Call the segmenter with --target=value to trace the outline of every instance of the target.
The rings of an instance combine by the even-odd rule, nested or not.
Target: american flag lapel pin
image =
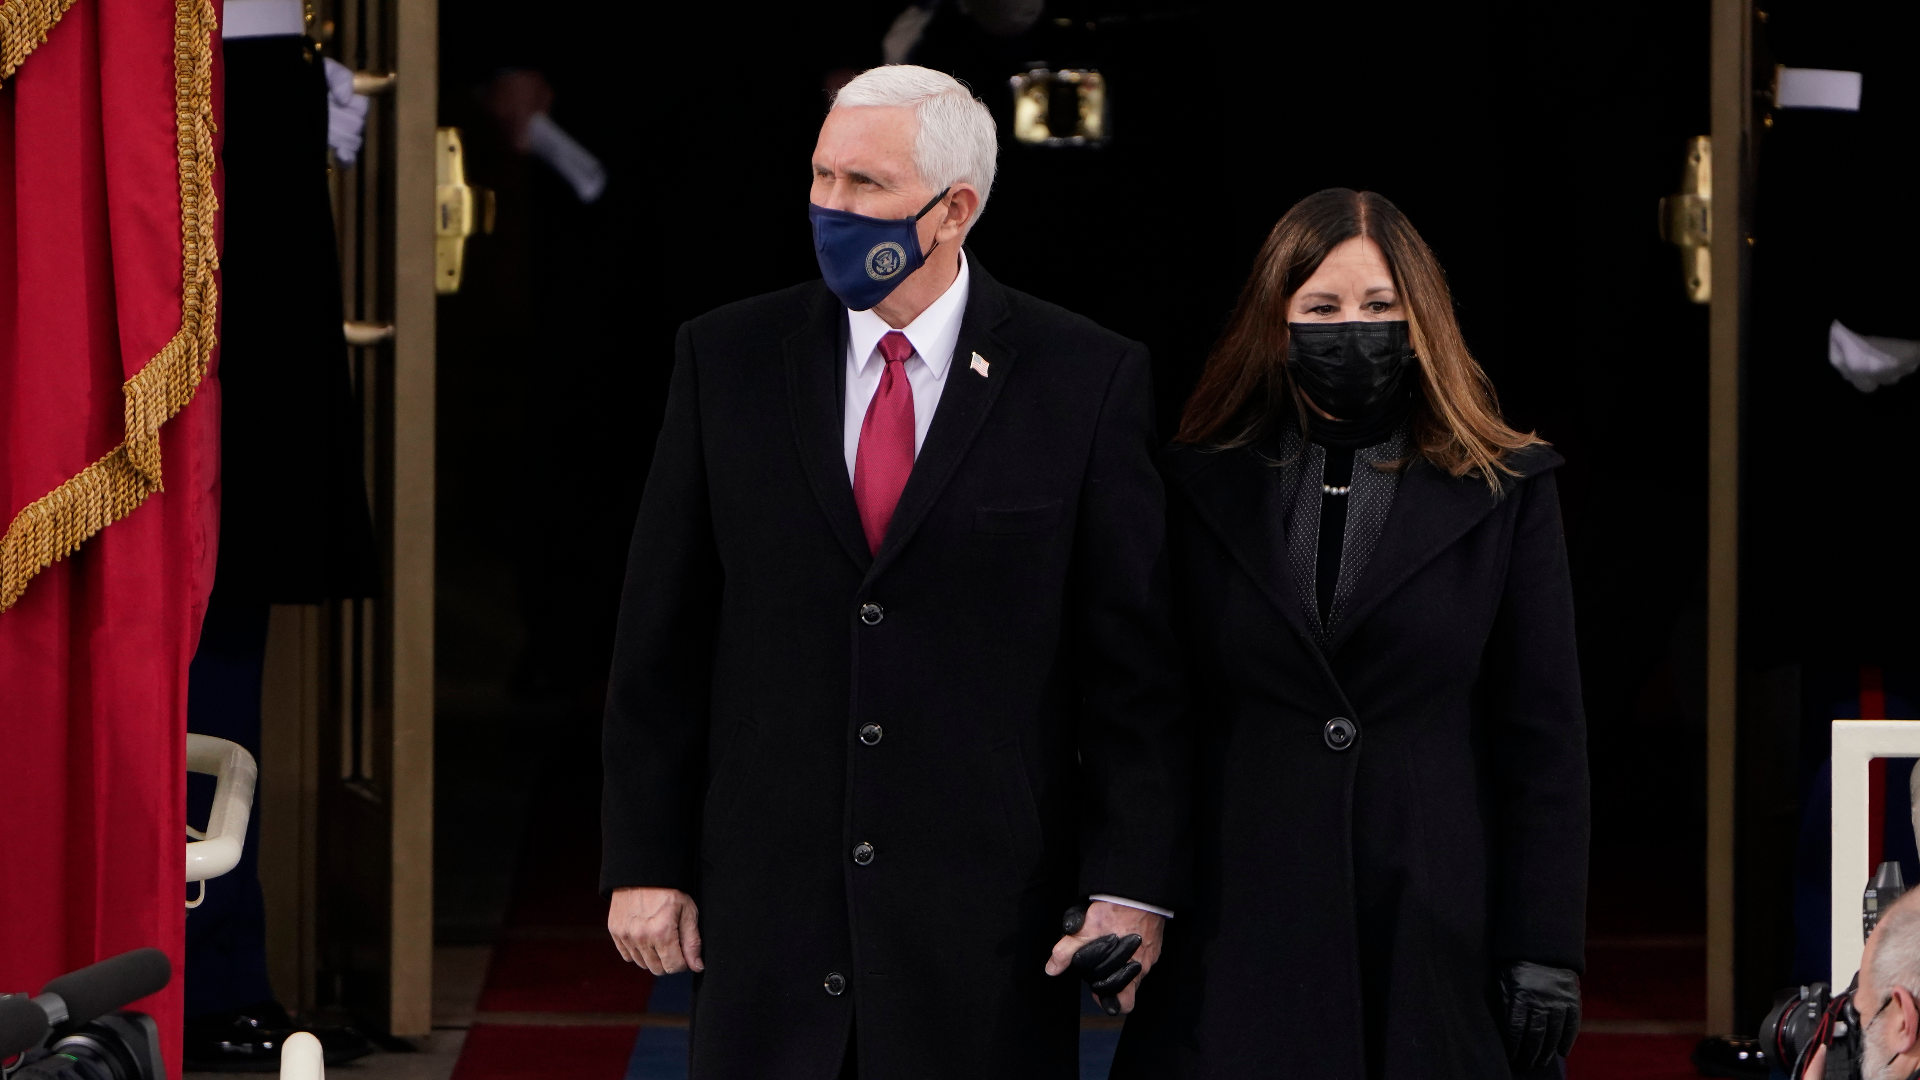
[[[972,353],[970,368],[984,378],[989,377],[989,362],[985,359],[977,352]]]

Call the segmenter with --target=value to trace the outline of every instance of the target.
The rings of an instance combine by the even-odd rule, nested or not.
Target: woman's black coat
[[[1450,477],[1419,458],[1404,471],[1381,537],[1328,648],[1317,647],[1283,551],[1285,505],[1271,450],[1173,448],[1161,460],[1171,495],[1170,545],[1180,625],[1195,678],[1197,900],[1170,922],[1164,958],[1146,979],[1122,1041],[1113,1077],[1477,1078],[1509,1075],[1506,1054],[1487,996],[1499,970],[1516,959],[1581,970],[1588,833],[1588,779],[1570,587],[1554,473],[1561,458],[1543,445],[1520,453],[1497,501],[1483,479]],[[1337,751],[1325,735],[1336,716],[1357,724],[1358,740]]]

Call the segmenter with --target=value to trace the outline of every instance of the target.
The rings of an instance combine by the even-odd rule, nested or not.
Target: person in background
[[[694,315],[741,295],[797,281],[810,265],[804,245],[776,241],[790,210],[764,197],[763,177],[808,152],[810,134],[826,107],[822,84],[878,61],[878,30],[857,29],[848,5],[654,5],[588,0],[569,5],[567,19],[526,19],[522,8],[488,0],[485,17],[451,24],[450,62],[461,64],[502,143],[527,159],[524,203],[503,204],[502,213],[526,213],[529,241],[527,282],[535,336],[513,368],[526,374],[512,391],[519,428],[509,480],[527,503],[566,508],[567,556],[558,558],[545,515],[528,514],[508,523],[525,648],[513,680],[517,696],[566,700],[586,719],[597,718],[604,695],[626,549],[666,398],[670,364],[645,348]],[[700,146],[705,159],[696,195],[654,166],[660,147]],[[583,155],[598,169],[596,185],[569,164]],[[554,154],[555,132],[578,149]],[[731,124],[752,137],[715,138]],[[677,213],[659,209],[693,198]]]
[[[729,305],[682,326],[667,410],[633,537],[604,726],[603,875],[611,933],[622,954],[657,974],[695,970],[692,1074],[711,1080],[797,1076],[1072,1077],[1078,1074],[1075,958],[1090,944],[1131,943],[1108,1008],[1124,1012],[1157,957],[1163,924],[1182,901],[1185,756],[1178,657],[1166,614],[1163,490],[1155,471],[1146,349],[997,281],[962,245],[986,205],[996,169],[996,135],[988,109],[949,76],[903,64],[865,71],[839,91],[812,153],[811,219],[821,280]],[[1086,907],[1063,936],[1062,911]]]
[[[1539,438],[1506,426],[1485,375],[1463,343],[1440,266],[1406,218],[1380,194],[1331,188],[1301,200],[1274,227],[1162,461],[1172,503],[1169,543],[1178,636],[1189,654],[1194,700],[1196,897],[1171,926],[1160,965],[1123,1033],[1112,1076],[1129,1080],[1310,1076],[1323,1080],[1554,1075],[1578,1028],[1589,827],[1585,732],[1568,570],[1554,471],[1562,459]]]
[[[1920,1075],[1920,990],[1920,909],[1920,894],[1908,893],[1884,912],[1865,945],[1852,1002],[1862,1021],[1863,1060],[1859,1063],[1861,1080],[1913,1080]],[[1829,1048],[1820,1046],[1809,1058],[1801,1080],[1822,1080]]]
[[[226,94],[222,155],[224,231],[218,388],[221,413],[221,517],[215,584],[189,676],[188,729],[233,741],[260,757],[262,680],[270,604],[372,596],[377,591],[372,534],[342,322],[343,302],[328,177],[330,140],[342,168],[351,163],[366,102],[351,94],[351,73],[324,61],[306,29],[300,0],[226,0],[222,28]],[[316,1032],[332,1065],[368,1053],[373,1045],[352,1029],[294,1022],[268,983],[265,908],[258,875],[259,814],[254,812],[237,868],[205,884],[201,902],[187,913],[185,1062],[192,1071],[271,1071],[278,1067],[282,1039],[296,1029]],[[189,819],[203,822],[213,794],[212,777],[189,777]],[[345,93],[329,92],[329,69],[345,80]]]

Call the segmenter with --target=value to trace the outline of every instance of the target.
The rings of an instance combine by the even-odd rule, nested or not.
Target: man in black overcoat
[[[1178,742],[1179,680],[1165,597],[1163,491],[1154,469],[1148,359],[1144,347],[997,282],[960,247],[991,187],[996,141],[990,115],[947,75],[896,65],[862,74],[840,92],[814,151],[811,205],[823,280],[726,306],[681,327],[668,404],[631,549],[604,731],[604,863],[610,929],[623,954],[657,973],[694,969],[692,1075],[715,1078],[1071,1077],[1077,1074],[1076,983],[1061,974],[1079,945],[1104,934],[1140,934],[1143,967],[1157,957],[1163,917],[1180,903],[1184,757]],[[1078,935],[1061,937],[1062,911],[1083,898],[1093,901]]]

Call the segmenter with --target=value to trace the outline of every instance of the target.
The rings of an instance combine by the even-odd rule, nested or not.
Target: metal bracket
[[[1680,191],[1660,201],[1659,227],[1662,239],[1681,249],[1683,275],[1689,298],[1695,304],[1707,304],[1711,298],[1711,139],[1707,135],[1690,138]]]
[[[477,231],[489,235],[493,230],[495,210],[494,193],[489,189],[471,186],[466,182],[463,146],[458,128],[444,127],[436,129],[435,287],[438,294],[454,294],[460,289],[466,240]]]
[[[1109,139],[1104,77],[1098,70],[1082,69],[1051,70],[1040,66],[1010,78],[1014,107],[1013,133],[1018,142],[1051,147],[1103,146]]]

